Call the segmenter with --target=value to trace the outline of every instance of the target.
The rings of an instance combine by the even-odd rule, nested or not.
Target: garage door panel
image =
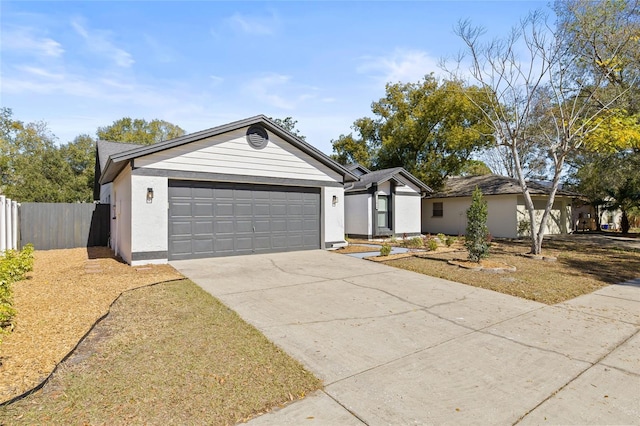
[[[179,217],[192,217],[192,207],[190,203],[178,202],[172,202],[170,206],[172,211],[172,215],[174,218]]]
[[[213,235],[214,231],[214,223],[210,221],[194,221],[192,227],[194,236],[202,236],[207,235],[210,239]]]
[[[216,253],[225,253],[223,252],[232,253],[234,250],[234,238],[230,237],[217,237],[214,241],[214,246]]]
[[[288,231],[293,232],[298,232],[303,230],[303,221],[301,220],[291,219],[287,221],[287,227]]]
[[[209,254],[213,255],[214,251],[213,239],[207,238],[209,239],[193,239],[192,246],[194,254]]]
[[[255,219],[253,223],[255,228],[254,227],[256,233],[265,232],[270,232],[271,230],[271,225],[270,227],[271,222],[269,220],[261,219]]]
[[[219,236],[223,234],[234,234],[235,230],[234,221],[230,220],[217,220],[219,221],[215,221],[214,226],[215,232],[216,230],[216,235]]]
[[[200,187],[193,187],[191,193],[192,198],[197,199],[213,199],[214,197],[213,191],[212,188]]]
[[[287,223],[286,219],[280,219],[276,218],[271,221],[271,231],[274,232],[286,232],[287,228]]]
[[[170,181],[169,197],[170,215],[169,259],[184,259],[192,257],[208,257],[307,249],[316,249],[320,247],[320,192],[318,188],[300,188],[269,185],[205,182]]]
[[[289,204],[287,207],[287,214],[290,216],[302,216],[303,214],[303,206],[298,204]]]
[[[234,213],[236,217],[251,217],[253,214],[253,205],[242,202],[235,205],[235,208]]]
[[[213,203],[205,203],[197,202],[193,204],[192,213],[193,217],[211,217],[213,213]]]
[[[251,250],[253,246],[253,238],[251,237],[245,237],[237,236],[235,240],[236,244],[235,245],[236,250]]]
[[[214,209],[214,216],[219,217],[225,217],[223,216],[233,217],[233,215],[234,207],[232,203],[228,202],[224,201],[226,202],[219,202],[215,204]]]
[[[287,208],[286,204],[282,203],[283,204],[277,203],[279,204],[272,204],[270,208],[271,217],[272,216],[286,216],[287,212]]]
[[[177,221],[172,223],[171,228],[171,232],[173,235],[180,236],[190,236],[192,233],[192,224],[189,220],[189,222],[177,222]]]

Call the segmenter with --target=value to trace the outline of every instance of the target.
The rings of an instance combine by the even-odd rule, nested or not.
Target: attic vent
[[[246,138],[249,145],[256,149],[262,149],[267,145],[268,141],[268,135],[266,131],[262,126],[257,125],[253,125],[248,128],[246,135]]]

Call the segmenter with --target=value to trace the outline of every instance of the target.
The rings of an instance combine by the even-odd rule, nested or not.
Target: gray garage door
[[[312,249],[320,249],[320,188],[308,188],[245,184],[185,181],[169,181],[169,258],[173,260]]]

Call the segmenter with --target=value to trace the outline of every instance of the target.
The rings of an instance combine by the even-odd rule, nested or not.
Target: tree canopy
[[[148,122],[144,119],[132,119],[128,117],[114,121],[111,125],[103,127],[99,127],[96,132],[98,139],[109,141],[148,145],[172,139],[184,135],[185,131],[178,126],[163,120],[155,119]]]
[[[8,108],[0,108],[0,192],[10,198],[20,202],[93,202],[94,169],[95,165],[95,140],[89,135],[79,135],[69,143],[58,145],[55,137],[44,122],[24,123],[13,118],[12,110]],[[148,122],[144,120],[124,118],[113,123],[113,125],[99,128],[97,133],[99,137],[123,142],[147,144],[169,139],[184,134],[182,129],[172,124],[159,120]]]
[[[472,86],[466,86],[459,81],[453,80],[439,81],[432,73],[417,83],[391,83],[386,85],[386,96],[371,104],[375,118],[364,117],[356,120],[352,127],[355,132],[332,141],[335,159],[343,164],[357,162],[373,170],[394,167],[403,167],[434,189],[440,188],[448,176],[459,174],[473,153],[488,145],[492,139],[492,130],[474,103],[487,104],[486,94]]]
[[[306,140],[306,137],[303,135],[301,133],[297,127],[297,121],[290,116],[283,119],[270,117],[267,117],[288,132],[303,140]]]

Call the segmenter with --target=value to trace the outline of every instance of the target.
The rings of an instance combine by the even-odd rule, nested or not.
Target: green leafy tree
[[[126,117],[115,121],[111,125],[103,127],[99,127],[96,133],[98,139],[119,142],[148,145],[172,139],[184,135],[185,131],[178,126],[162,120],[154,119],[149,122],[143,119],[133,119]]]
[[[283,119],[278,118],[268,117],[271,120],[276,124],[281,127],[285,130],[299,138],[306,141],[306,137],[297,129],[297,121],[290,116]]]
[[[371,105],[375,118],[364,117],[355,121],[352,127],[356,134],[342,135],[336,140],[332,141],[335,159],[342,162],[356,161],[372,169],[380,169],[392,167],[403,167],[434,189],[441,188],[446,178],[460,173],[472,154],[491,142],[493,131],[475,104],[487,105],[486,93],[475,87],[465,86],[458,80],[440,81],[431,74],[417,83],[402,83],[386,84],[386,96]]]
[[[71,176],[71,169],[55,143],[55,137],[43,122],[25,123],[12,119],[12,110],[3,107],[0,117],[0,132],[0,188],[5,195],[20,202],[62,202],[69,201],[67,185]]]
[[[478,176],[492,174],[492,171],[483,161],[471,159],[473,160],[468,160],[462,169],[460,175],[463,176]]]
[[[487,225],[488,211],[487,202],[483,198],[482,192],[477,186],[473,192],[471,205],[467,211],[467,224],[465,238],[465,247],[468,252],[468,259],[474,262],[478,262],[482,259],[488,257],[489,253],[489,245],[488,241],[489,235],[489,231]]]
[[[74,202],[91,202],[93,199],[93,192],[95,168],[95,141],[87,134],[77,136],[74,141],[60,147],[61,154],[64,160],[70,169],[71,175],[67,184],[67,200]]]

